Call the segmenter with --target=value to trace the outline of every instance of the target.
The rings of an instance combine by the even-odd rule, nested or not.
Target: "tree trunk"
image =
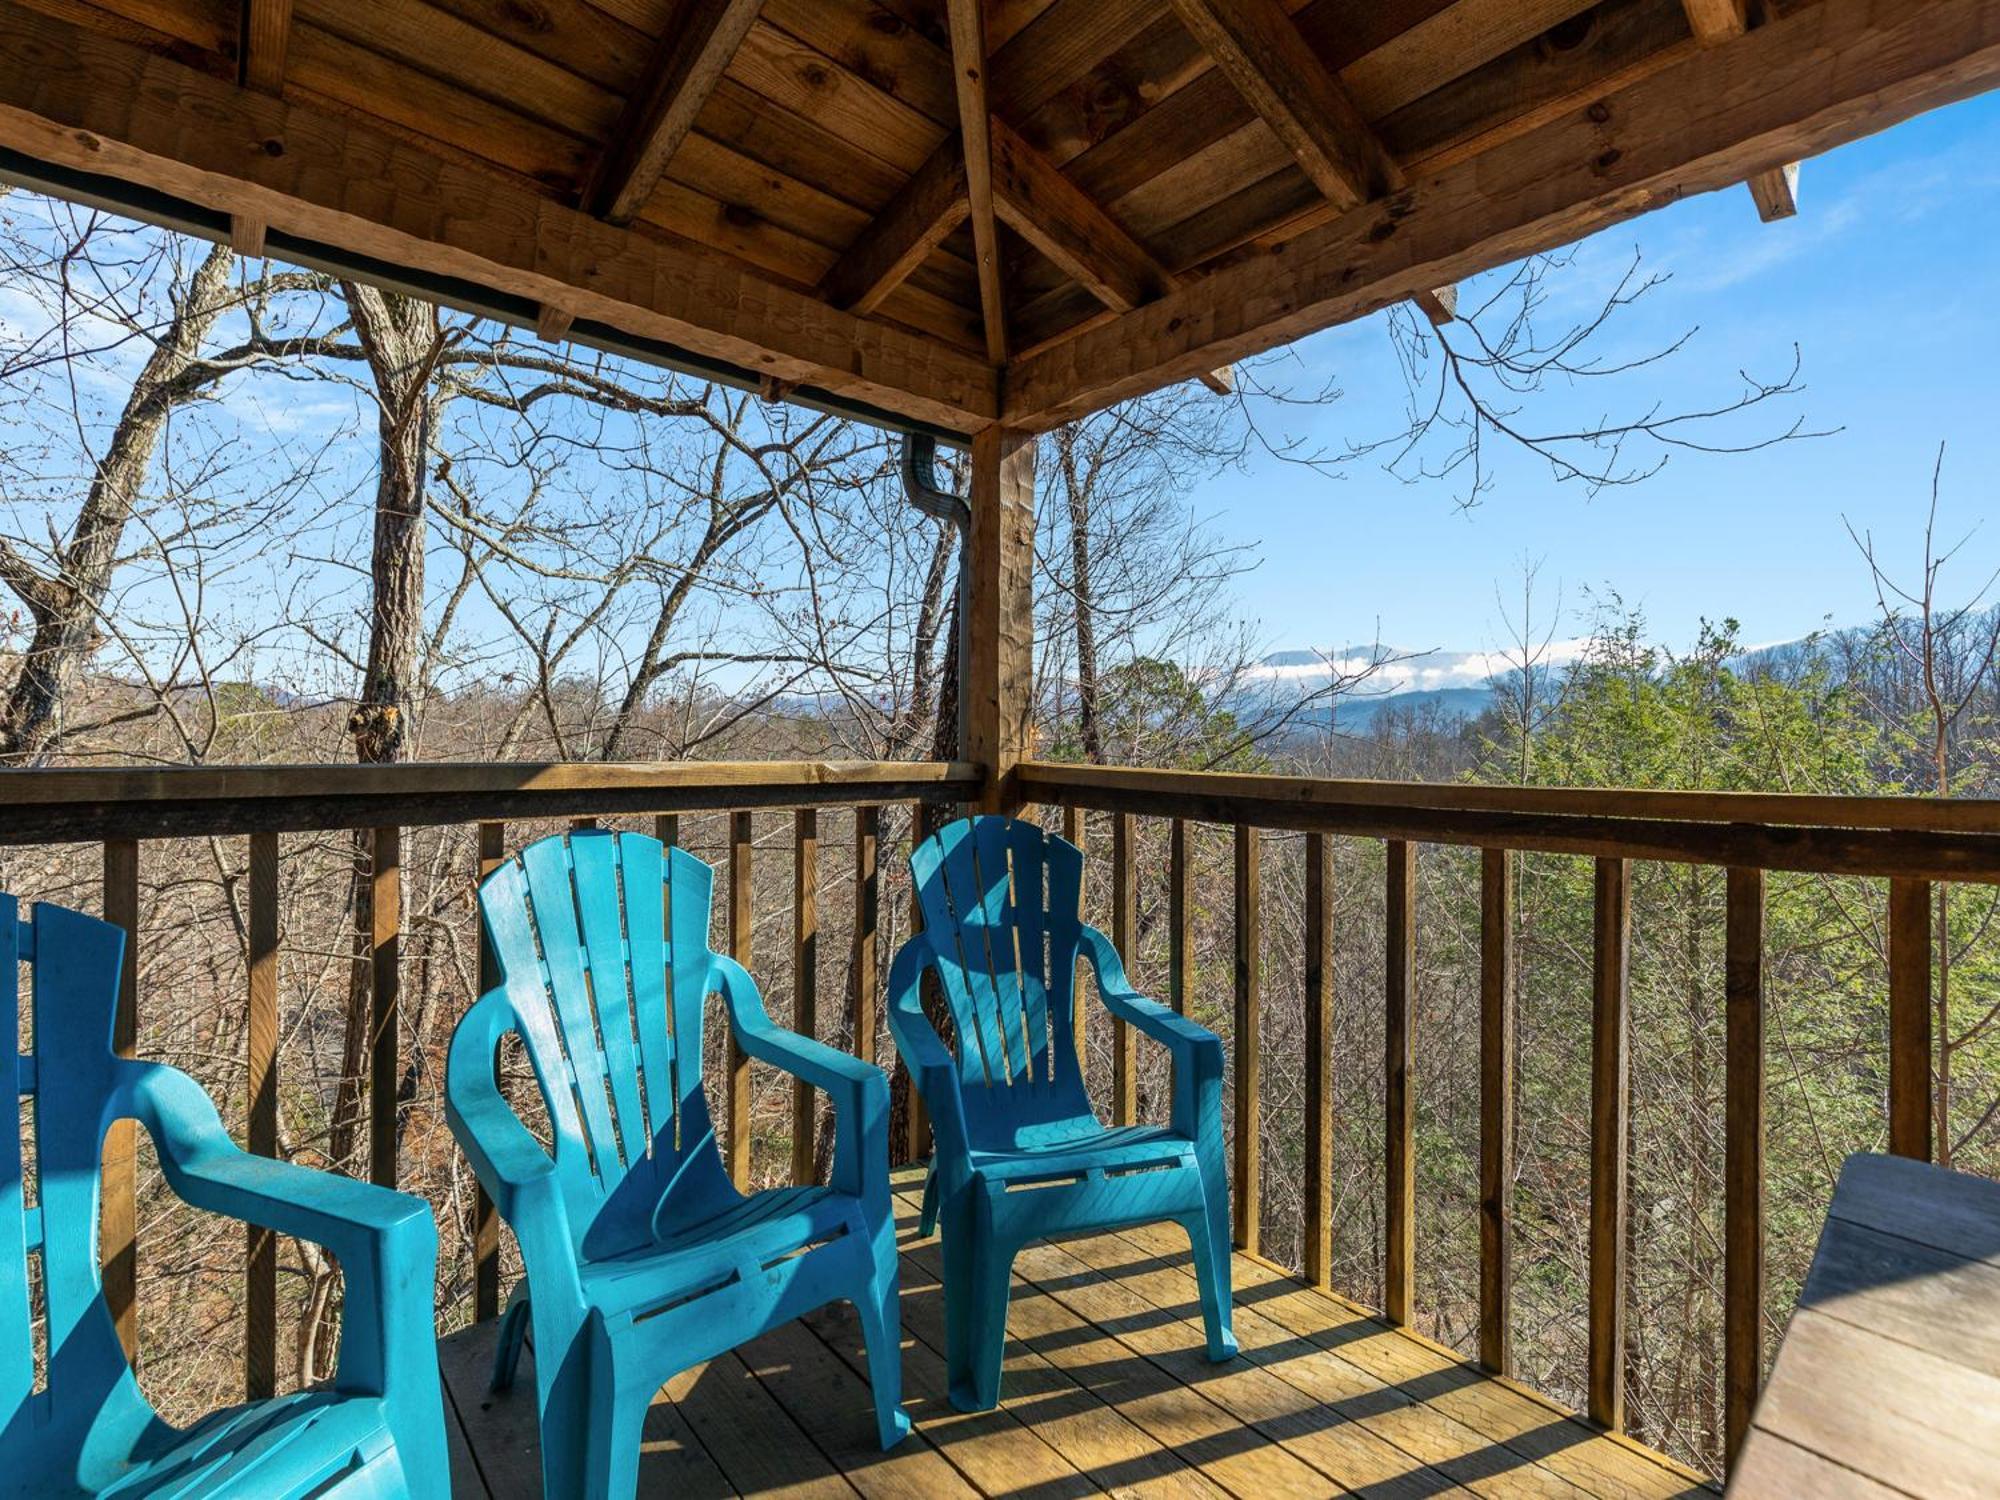
[[[0,572],[28,609],[34,628],[0,712],[0,760],[23,764],[46,756],[60,735],[62,700],[99,643],[98,617],[120,554],[123,536],[173,410],[203,394],[226,370],[196,368],[201,346],[230,298],[233,253],[219,244],[203,260],[179,298],[172,318],[133,384],[68,539],[55,555],[55,576],[46,576],[10,548],[0,547]]]

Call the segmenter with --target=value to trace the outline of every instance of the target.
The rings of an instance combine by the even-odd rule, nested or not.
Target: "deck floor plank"
[[[1609,1436],[1516,1385],[1486,1377],[1471,1364],[1422,1338],[1390,1327],[1342,1299],[1308,1288],[1270,1264],[1239,1254],[1233,1270],[1238,1309],[1252,1308],[1485,1437],[1547,1468],[1599,1500],[1669,1500],[1708,1493],[1691,1474],[1639,1445]],[[1172,1256],[1178,1232],[1170,1226],[1144,1226],[1123,1232],[1122,1236],[1153,1256]]]
[[[863,1345],[853,1308],[838,1303],[670,1381],[649,1416],[639,1490],[693,1497],[781,1496],[788,1500],[969,1500],[997,1496],[1079,1500],[1100,1493],[1143,1500],[1310,1500],[1340,1492],[1370,1497],[1473,1495],[1483,1500],[1656,1500],[1711,1493],[1684,1470],[1630,1441],[1605,1435],[1517,1384],[1491,1379],[1443,1347],[1383,1324],[1356,1305],[1311,1289],[1267,1262],[1239,1255],[1234,1265],[1241,1358],[1219,1366],[1206,1360],[1185,1234],[1166,1224],[1030,1247],[1016,1265],[1002,1408],[987,1414],[958,1414],[947,1401],[940,1243],[914,1237],[921,1175],[901,1175],[895,1200],[903,1259],[904,1391],[917,1431],[891,1455],[877,1451]],[[485,1389],[495,1325],[485,1323],[445,1339],[441,1355],[459,1500],[514,1500],[540,1493],[531,1352],[511,1393],[495,1397]]]

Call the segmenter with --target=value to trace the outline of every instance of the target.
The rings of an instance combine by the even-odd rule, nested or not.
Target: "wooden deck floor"
[[[1220,1366],[1206,1362],[1184,1236],[1168,1226],[1033,1247],[1018,1260],[1001,1410],[971,1417],[946,1402],[938,1242],[913,1242],[916,1178],[900,1179],[905,1394],[917,1431],[891,1455],[876,1450],[857,1319],[842,1303],[674,1380],[652,1408],[640,1495],[958,1497],[1128,1495],[1191,1497],[1437,1496],[1665,1497],[1713,1493],[1649,1449],[1602,1435],[1552,1405],[1245,1256],[1235,1263],[1236,1325],[1244,1356]],[[495,1398],[484,1387],[494,1325],[485,1324],[446,1339],[443,1356],[457,1495],[500,1500],[540,1493],[533,1383],[525,1370],[513,1393]]]

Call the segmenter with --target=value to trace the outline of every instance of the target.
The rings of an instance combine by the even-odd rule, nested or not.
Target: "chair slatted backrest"
[[[17,1466],[9,1477],[32,1488],[42,1466],[75,1454],[90,1426],[104,1422],[143,1425],[154,1420],[131,1374],[103,1293],[97,1243],[102,1148],[116,1093],[113,1027],[126,935],[112,924],[48,903],[37,903],[31,921],[21,922],[16,898],[0,893],[0,1089],[15,1102],[0,1129],[0,1390],[0,1446]],[[21,970],[24,963],[33,970],[27,1047],[23,1047]]]
[[[637,1242],[657,1201],[669,1190],[692,1211],[734,1198],[717,1146],[702,1084],[703,1028],[713,875],[699,859],[642,834],[579,829],[533,842],[487,876],[479,892],[482,914],[515,1019],[547,1108],[558,1171],[578,1248],[595,1257]]]
[[[1027,821],[985,816],[954,821],[918,845],[911,858],[925,930],[954,1027],[957,1059],[969,1126],[982,1137],[988,1124],[1005,1129],[1030,1121],[1088,1112],[1074,1036],[1076,962],[1079,948],[1082,854],[1075,846]]]

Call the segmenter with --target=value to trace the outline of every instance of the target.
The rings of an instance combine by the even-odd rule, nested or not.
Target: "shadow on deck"
[[[1001,1410],[978,1415],[957,1414],[946,1402],[938,1241],[913,1239],[919,1176],[898,1176],[906,1402],[918,1430],[892,1454],[876,1449],[857,1319],[843,1302],[674,1379],[653,1406],[641,1469],[641,1494],[960,1497],[1125,1495],[1226,1497],[1435,1496],[1667,1497],[1711,1493],[1688,1472],[1630,1441],[1606,1436],[1524,1389],[1489,1377],[1430,1342],[1393,1329],[1251,1257],[1236,1257],[1236,1329],[1244,1354],[1223,1366],[1206,1362],[1185,1237],[1169,1225],[1031,1247],[1017,1262]],[[457,1496],[501,1500],[540,1494],[533,1376],[525,1368],[510,1395],[491,1396],[485,1381],[496,1326],[487,1322],[446,1339],[442,1354]]]

